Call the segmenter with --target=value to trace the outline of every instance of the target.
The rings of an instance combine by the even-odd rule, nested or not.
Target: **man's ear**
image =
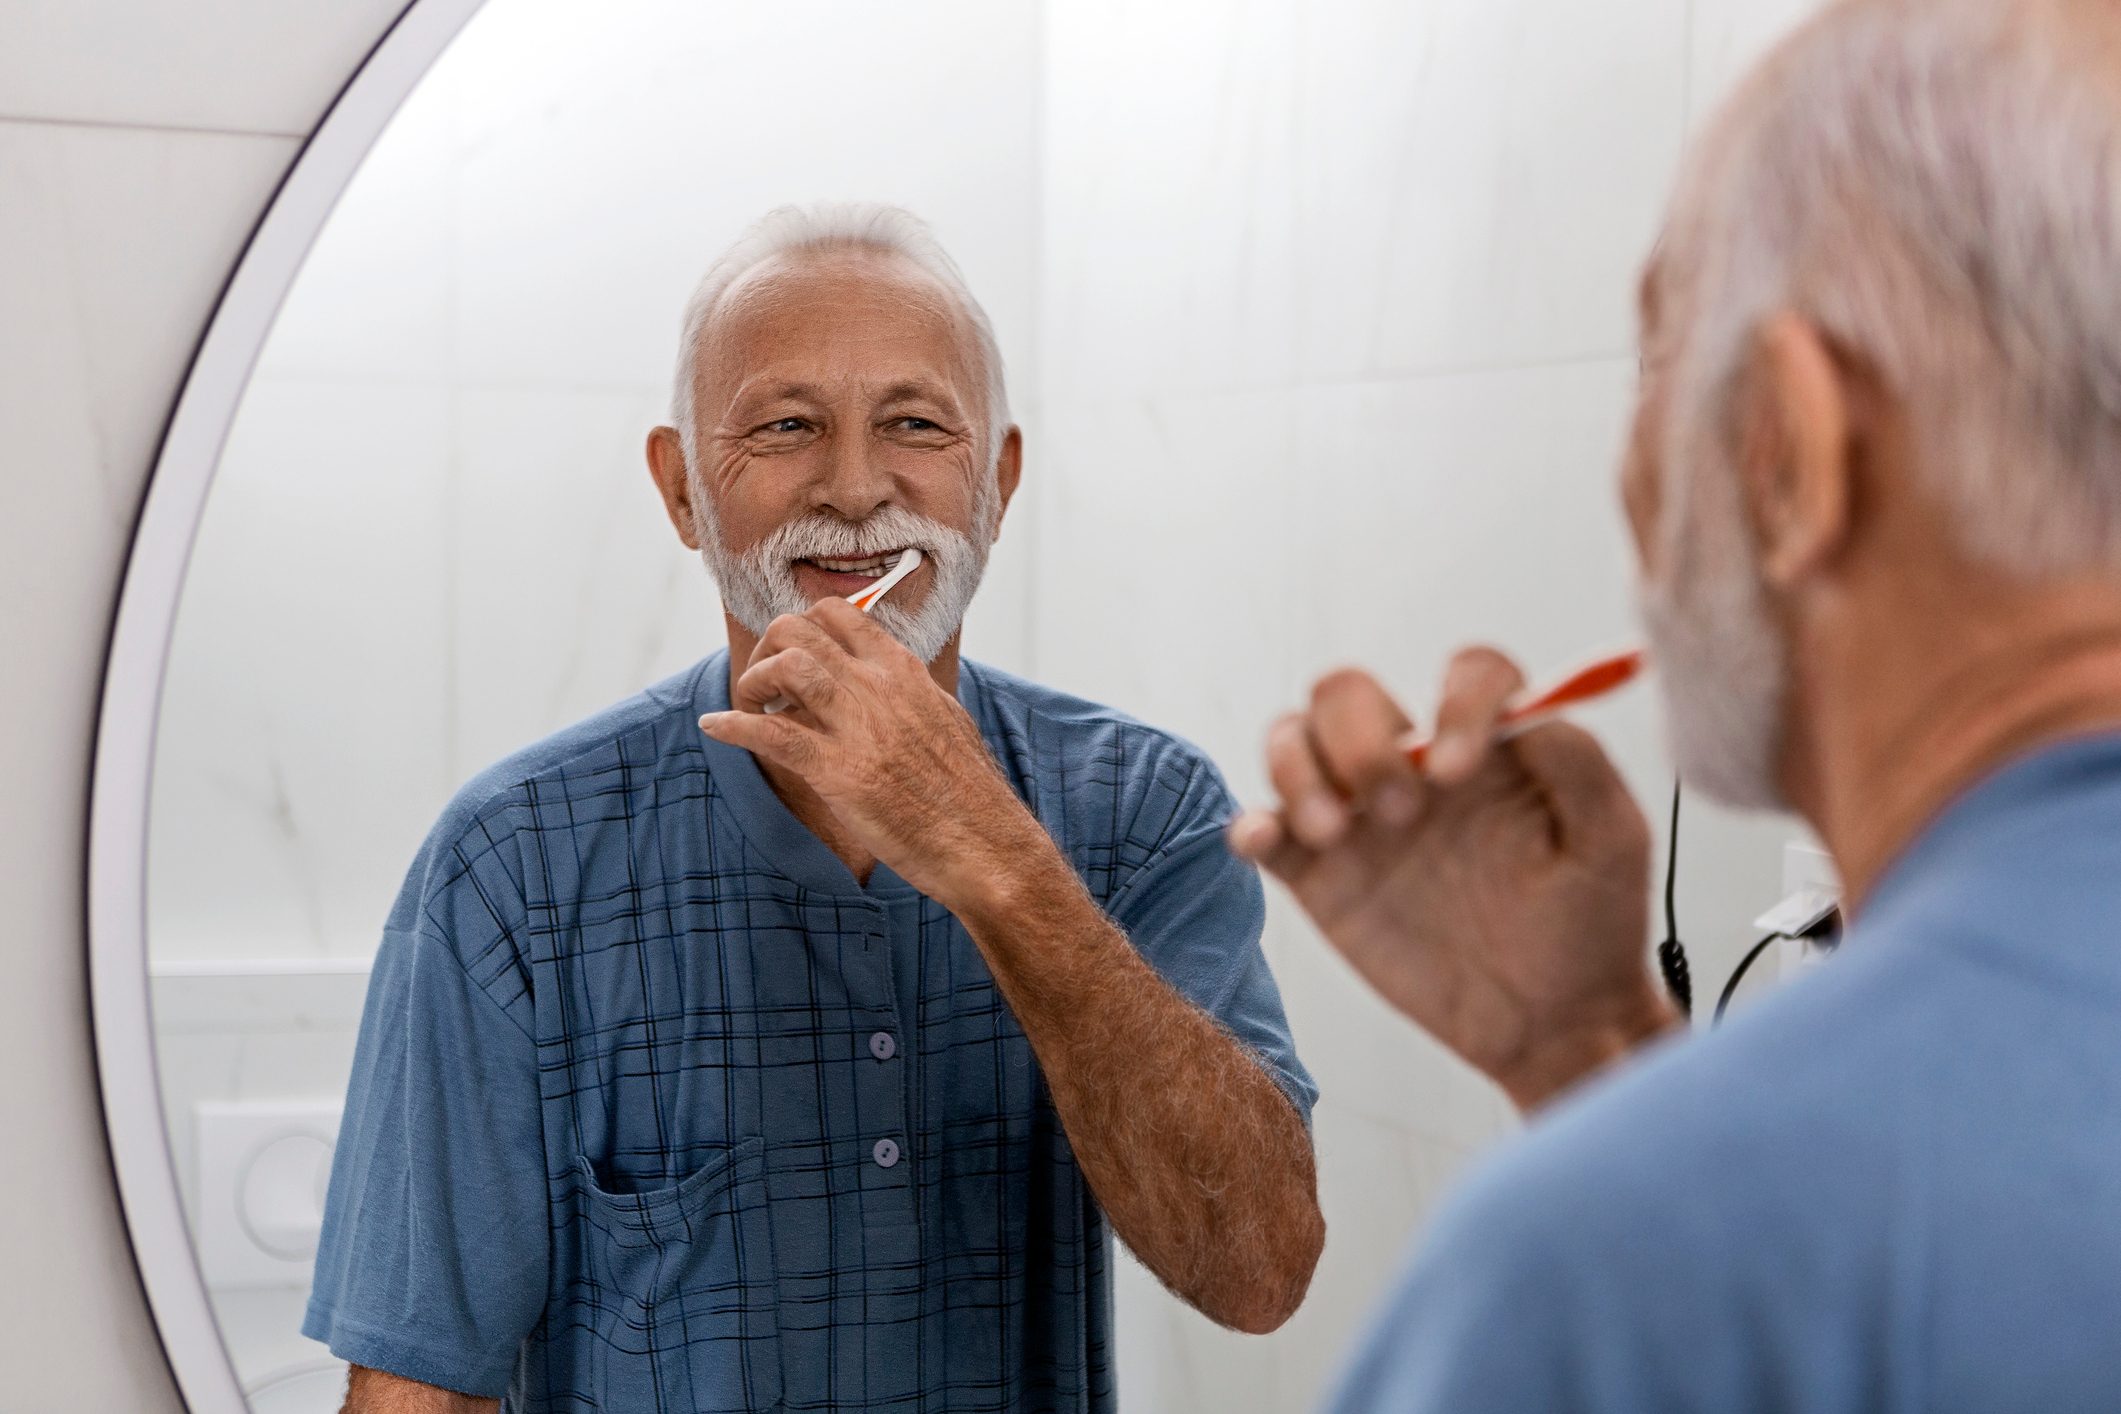
[[[999,488],[1001,508],[996,520],[997,532],[1020,483],[1022,468],[1022,438],[1020,428],[1012,424],[1007,430],[995,466],[995,473]]]
[[[688,476],[681,438],[675,428],[666,425],[654,427],[648,435],[646,453],[649,469],[661,495],[670,521],[687,548],[697,551],[701,548],[691,501],[691,484]]]
[[[1767,318],[1756,334],[1752,356],[1739,393],[1739,471],[1765,580],[1782,589],[1800,582],[1834,560],[1846,546],[1854,497],[1855,449],[1852,433],[1851,394],[1841,367],[1819,330],[1798,315],[1785,311]]]

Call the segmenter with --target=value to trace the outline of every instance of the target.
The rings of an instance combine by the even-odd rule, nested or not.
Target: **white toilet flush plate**
[[[321,1226],[324,1198],[341,1109],[340,1104],[260,1101],[211,1101],[196,1105],[199,1214],[197,1241],[202,1273],[209,1288],[307,1285]]]

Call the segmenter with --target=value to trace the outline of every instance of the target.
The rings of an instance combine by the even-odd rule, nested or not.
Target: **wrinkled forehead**
[[[819,383],[936,381],[968,401],[974,388],[971,332],[949,289],[911,260],[891,252],[850,250],[774,256],[745,271],[717,300],[701,331],[699,375],[710,396],[726,398],[760,377]]]

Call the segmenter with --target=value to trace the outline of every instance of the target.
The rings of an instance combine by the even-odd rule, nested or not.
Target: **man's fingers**
[[[1491,745],[1496,728],[1511,699],[1523,690],[1526,681],[1517,666],[1499,651],[1488,647],[1473,647],[1455,654],[1447,670],[1437,717],[1435,740],[1426,758],[1430,776],[1442,784],[1460,784],[1475,774]]]
[[[1265,809],[1254,809],[1245,812],[1231,823],[1227,831],[1230,848],[1238,857],[1251,861],[1285,882],[1292,882],[1310,853],[1296,842],[1278,814]]]
[[[1294,837],[1312,850],[1327,847],[1342,837],[1349,824],[1349,811],[1327,777],[1314,752],[1306,719],[1302,714],[1288,714],[1277,721],[1268,733],[1267,762],[1270,779],[1283,804],[1283,815]]]
[[[762,712],[767,704],[780,697],[804,709],[820,721],[824,721],[841,692],[839,680],[808,647],[791,647],[765,657],[756,656],[731,689],[731,707],[741,712]]]
[[[803,617],[833,639],[845,651],[856,658],[871,659],[894,652],[911,655],[881,624],[843,598],[831,596],[812,605]]]
[[[1548,722],[1513,739],[1511,748],[1519,763],[1544,794],[1561,832],[1564,850],[1577,857],[1594,857],[1610,849],[1647,850],[1649,834],[1647,823],[1621,776],[1594,736],[1567,722]]]
[[[751,660],[753,664],[790,649],[799,647],[809,650],[819,661],[837,667],[835,661],[846,654],[845,646],[809,616],[791,614],[782,616],[772,621],[754,649]]]
[[[1331,782],[1360,808],[1371,809],[1386,823],[1400,828],[1413,824],[1421,809],[1421,780],[1401,744],[1412,723],[1375,678],[1359,669],[1344,668],[1324,676],[1314,687],[1308,723],[1312,745]]]
[[[743,749],[763,759],[801,774],[816,762],[819,739],[815,732],[792,721],[785,715],[770,716],[739,711],[707,713],[699,719],[700,730],[714,739]]]

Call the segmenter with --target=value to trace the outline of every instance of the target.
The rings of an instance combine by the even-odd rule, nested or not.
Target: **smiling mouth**
[[[878,577],[892,569],[905,552],[900,549],[869,557],[842,559],[815,557],[806,558],[796,562],[830,573]]]

